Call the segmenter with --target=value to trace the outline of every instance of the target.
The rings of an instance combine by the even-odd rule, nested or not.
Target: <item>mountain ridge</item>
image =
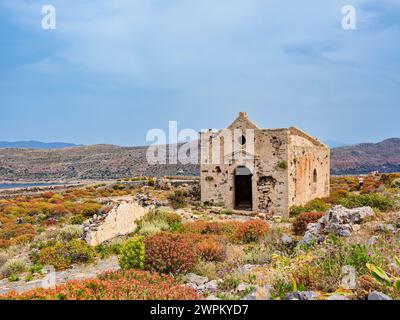
[[[60,149],[40,149],[6,148],[0,149],[0,180],[10,180],[25,179],[37,181],[41,180],[68,179],[114,179],[144,175],[144,176],[187,175],[199,175],[199,166],[195,164],[174,164],[152,165],[146,162],[146,154],[148,146],[128,147],[123,147],[107,144],[97,144],[99,145],[80,146],[76,145]],[[374,171],[387,172],[400,172],[400,138],[390,138],[377,143],[364,143],[331,149],[331,173],[335,175],[350,174],[366,174]]]
[[[22,141],[0,141],[0,148],[14,148],[19,149],[17,148],[28,149],[59,149],[63,148],[72,147],[82,146],[83,145],[72,144],[74,143],[56,142],[44,142],[33,140],[24,140]]]

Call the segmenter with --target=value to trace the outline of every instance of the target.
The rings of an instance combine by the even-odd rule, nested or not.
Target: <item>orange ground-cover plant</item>
[[[59,285],[54,289],[38,289],[20,294],[13,292],[0,297],[0,299],[25,300],[200,300],[203,298],[193,289],[180,284],[171,276],[154,273],[146,271],[132,270],[126,270],[128,271],[110,272],[100,275],[98,279],[93,279],[81,281],[73,281],[63,285]]]

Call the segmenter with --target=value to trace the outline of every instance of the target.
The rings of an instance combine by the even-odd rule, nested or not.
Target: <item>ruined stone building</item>
[[[273,129],[261,129],[248,118],[247,113],[241,112],[238,117],[227,129],[215,132],[211,130],[200,133],[201,149],[200,153],[201,187],[201,201],[222,205],[228,208],[240,210],[250,210],[256,212],[263,212],[269,215],[288,215],[291,206],[302,205],[315,198],[329,196],[330,176],[330,150],[326,145],[296,127]]]

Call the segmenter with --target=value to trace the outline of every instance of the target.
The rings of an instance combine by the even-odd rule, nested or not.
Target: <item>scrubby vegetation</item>
[[[211,293],[207,291],[202,292],[183,286],[189,272],[206,278],[210,281],[215,280],[212,294],[221,299],[241,299],[254,290],[270,286],[272,299],[284,299],[288,293],[295,291],[313,291],[319,299],[326,299],[333,294],[343,295],[351,299],[364,299],[372,290],[378,290],[396,299],[400,299],[398,266],[400,215],[399,210],[400,192],[398,175],[365,176],[364,187],[360,189],[357,177],[332,177],[331,182],[332,192],[330,197],[311,201],[305,205],[292,207],[290,216],[276,221],[270,216],[268,222],[261,218],[237,216],[234,210],[224,208],[222,204],[201,204],[191,187],[158,188],[155,182],[134,189],[127,186],[130,182],[150,180],[126,178],[110,186],[101,185],[85,188],[71,189],[57,193],[49,192],[0,200],[0,277],[15,281],[29,280],[40,277],[43,266],[52,265],[58,270],[65,270],[74,265],[91,263],[101,259],[115,258],[115,265],[121,267],[123,271],[104,274],[95,279],[69,283],[50,290],[36,290],[19,295],[12,293],[3,298],[18,299],[193,299],[204,298]],[[137,229],[129,234],[92,248],[82,239],[84,222],[91,217],[110,210],[103,198],[133,194],[139,191],[147,196],[151,195],[162,200],[162,206],[151,210],[137,222]],[[317,222],[334,204],[352,208],[370,205],[377,213],[364,224],[356,226],[349,237],[341,237],[331,234],[320,240],[307,243],[301,241],[308,225]],[[355,267],[357,286],[353,289],[342,289],[342,268],[346,266]]]
[[[35,290],[18,295],[14,292],[3,297],[3,299],[34,300],[198,300],[202,297],[196,293],[194,289],[185,287],[177,282],[173,277],[165,275],[160,275],[144,271],[126,270],[128,271],[107,273],[100,275],[98,279],[87,280],[80,282],[70,282],[65,285],[60,285],[53,289],[41,289]]]
[[[177,235],[166,233],[160,233],[149,237],[145,241],[146,258],[145,266],[148,270],[161,272],[162,273],[169,273],[176,274],[188,271],[195,266],[197,257],[192,245],[192,244],[185,239]]]
[[[145,246],[143,237],[136,237],[126,241],[122,246],[120,252],[120,256],[119,261],[121,268],[126,269],[144,269],[145,255]]]
[[[293,223],[293,230],[296,235],[303,235],[305,232],[309,223],[314,223],[324,216],[325,212],[304,212],[297,216],[295,221]]]
[[[85,241],[75,239],[70,241],[66,243],[50,243],[45,247],[41,249],[38,255],[38,261],[43,265],[49,265],[53,266],[58,270],[63,270],[69,267],[74,263],[84,263],[91,262],[95,256],[95,252],[93,248],[88,245]]]

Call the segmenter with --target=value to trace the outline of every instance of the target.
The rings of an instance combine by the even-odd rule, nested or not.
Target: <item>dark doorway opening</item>
[[[235,177],[235,209],[240,210],[252,210],[252,175],[250,170],[246,167],[241,166],[236,168]]]

